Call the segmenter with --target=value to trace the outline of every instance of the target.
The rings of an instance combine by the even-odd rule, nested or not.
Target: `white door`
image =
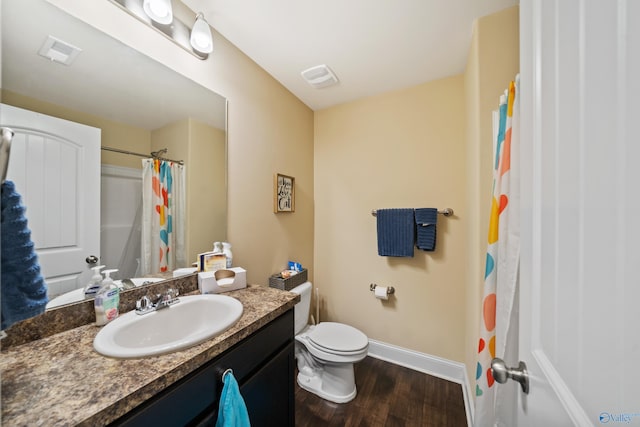
[[[15,133],[12,143],[7,178],[15,182],[17,191],[21,194],[33,240],[49,293],[49,298],[83,286],[87,283],[91,272],[85,258],[91,255],[100,257],[100,152],[101,130],[95,128],[6,105],[0,103],[0,124],[12,129]]]
[[[638,129],[640,122],[640,2],[636,0],[521,0],[521,7],[522,197],[522,248],[520,286],[520,359],[527,364],[530,378],[530,394],[519,393],[517,416],[519,426],[541,426],[640,425],[640,215],[640,141]]]

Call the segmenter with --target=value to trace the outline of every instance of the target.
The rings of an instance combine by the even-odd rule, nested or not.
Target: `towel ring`
[[[228,374],[232,374],[233,376],[233,370],[230,368],[228,368],[222,373],[221,378],[223,382],[224,383],[226,375]]]

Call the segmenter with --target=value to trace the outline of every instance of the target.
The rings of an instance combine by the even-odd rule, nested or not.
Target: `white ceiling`
[[[475,19],[517,4],[519,0],[326,0],[322,1],[302,0],[182,0],[193,11],[202,11],[212,27],[252,59],[312,109],[316,110],[364,97],[461,73],[464,69],[470,44],[473,24]],[[322,89],[314,89],[301,78],[301,71],[320,64],[327,64],[340,80],[338,85]]]

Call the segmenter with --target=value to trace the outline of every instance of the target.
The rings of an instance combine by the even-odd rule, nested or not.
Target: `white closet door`
[[[13,180],[26,208],[28,223],[51,298],[62,293],[84,286],[88,281],[91,272],[85,260],[89,255],[100,256],[100,153],[101,130],[95,128],[2,104],[0,108],[0,123],[16,132],[12,144],[7,179]]]

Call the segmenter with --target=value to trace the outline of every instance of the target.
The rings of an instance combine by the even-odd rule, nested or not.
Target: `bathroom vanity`
[[[293,307],[299,298],[295,294],[267,287],[251,285],[245,289],[226,293],[242,302],[245,311],[239,321],[225,332],[205,342],[184,350],[159,356],[135,359],[115,359],[102,356],[93,350],[92,342],[99,329],[92,324],[81,326],[47,337],[3,350],[0,365],[2,372],[2,425],[78,425],[91,426],[102,425],[127,426],[150,425],[215,425],[219,397],[223,386],[222,375],[229,367],[239,384],[252,424],[258,426],[294,426],[294,404]]]
[[[137,426],[156,425],[181,426],[185,425],[210,426],[215,425],[218,411],[218,400],[223,386],[221,377],[227,369],[232,369],[247,407],[252,425],[261,426],[294,426],[294,357],[292,337],[293,325],[293,309],[285,313],[238,344],[147,401],[110,425],[117,426]]]

